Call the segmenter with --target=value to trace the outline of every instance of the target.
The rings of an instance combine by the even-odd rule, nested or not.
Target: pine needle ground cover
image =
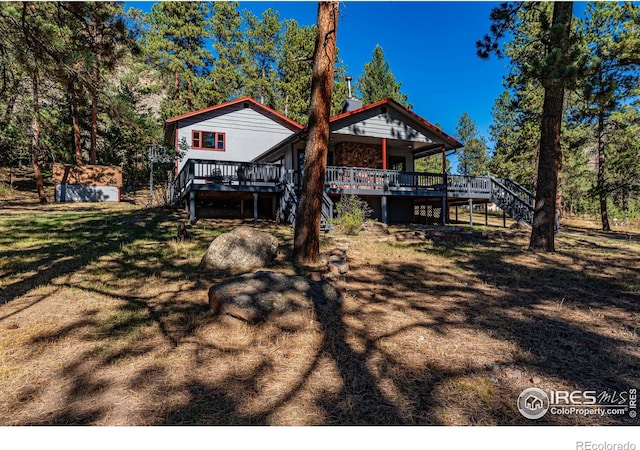
[[[7,201],[0,214],[0,425],[88,424],[92,425],[241,424],[299,425],[343,424],[506,425],[510,424],[613,425],[638,424],[628,417],[549,415],[535,421],[522,417],[515,402],[524,388],[621,391],[640,386],[640,245],[637,232],[599,234],[578,225],[559,234],[556,254],[528,253],[528,232],[489,227],[460,239],[420,238],[390,241],[365,233],[349,237],[349,272],[333,282],[344,294],[340,313],[329,316],[310,313],[250,326],[229,317],[212,317],[207,308],[207,288],[226,276],[199,273],[198,262],[213,237],[239,224],[233,221],[201,221],[191,229],[191,239],[180,243],[174,239],[181,212],[121,205],[13,205]],[[291,228],[265,223],[258,226],[277,235],[283,249],[272,270],[307,275],[314,267],[293,267],[288,261],[293,238]],[[341,236],[325,239],[324,248],[330,250]]]

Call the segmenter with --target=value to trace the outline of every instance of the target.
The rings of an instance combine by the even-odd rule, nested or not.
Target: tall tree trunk
[[[44,184],[39,162],[41,151],[40,153],[39,136],[40,129],[39,112],[39,86],[38,71],[37,66],[32,69],[31,77],[32,83],[33,112],[32,125],[31,153],[32,157],[32,165],[40,204],[47,204],[47,199],[44,190]]]
[[[91,109],[91,143],[89,164],[97,164],[97,159],[98,109],[98,101],[100,77],[99,64],[100,66],[100,50],[97,45],[98,35],[98,18],[94,4],[92,15],[91,33],[92,47],[94,54],[94,59],[92,64],[93,78]]]
[[[605,149],[604,120],[604,116],[601,112],[598,116],[598,162],[597,185],[598,197],[599,195],[600,212],[602,227],[602,231],[611,231],[611,230],[608,218],[607,203],[607,196],[605,182],[605,166],[606,162]]]
[[[320,224],[328,149],[330,112],[336,50],[336,42],[338,19],[338,1],[331,1],[318,3],[317,30],[313,63],[308,135],[305,151],[305,168],[302,180],[302,192],[296,218],[293,257],[296,262],[305,263],[316,262],[319,257],[320,235]]]
[[[91,142],[90,157],[89,164],[97,164],[97,154],[98,114],[98,94],[99,72],[97,68],[97,64],[95,63],[94,72],[94,91],[92,95],[92,106],[91,104],[92,112],[91,135]]]
[[[79,166],[83,164],[82,155],[80,125],[77,93],[75,89],[74,83],[72,80],[67,83],[67,90],[69,98],[72,121],[72,127],[73,147],[76,159],[76,164]]]
[[[541,126],[540,149],[534,216],[529,249],[534,250],[555,251],[555,222],[558,176],[562,159],[561,143],[560,139],[561,133],[565,80],[563,76],[557,72],[562,72],[568,51],[568,45],[571,27],[572,9],[572,2],[555,2],[553,12],[551,39],[551,51],[560,51],[560,60],[556,63],[559,67],[552,67],[548,69],[554,76],[543,80],[544,98]]]

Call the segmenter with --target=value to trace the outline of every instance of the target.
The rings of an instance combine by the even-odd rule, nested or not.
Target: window
[[[405,171],[406,169],[406,159],[405,157],[397,156],[389,156],[388,159],[388,165],[390,169],[390,170],[399,171]]]
[[[204,131],[192,131],[192,146],[194,149],[209,150],[221,151],[225,151],[225,134],[221,133]]]

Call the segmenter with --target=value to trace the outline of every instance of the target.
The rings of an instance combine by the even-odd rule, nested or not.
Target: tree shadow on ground
[[[31,353],[24,356],[24,363],[38,366],[41,351],[60,351],[72,342],[76,351],[15,395],[14,409],[0,415],[4,420],[12,414],[11,424],[237,425],[292,424],[356,425],[534,424],[519,414],[514,404],[521,390],[532,385],[535,376],[543,388],[626,390],[637,385],[640,363],[636,350],[630,349],[638,337],[613,334],[596,326],[600,317],[606,317],[606,323],[624,325],[624,316],[638,316],[637,278],[631,277],[636,253],[575,243],[580,248],[598,252],[617,251],[611,273],[598,272],[592,256],[568,249],[553,255],[526,255],[519,244],[507,240],[456,242],[438,246],[425,243],[389,244],[388,248],[438,257],[439,266],[399,259],[371,262],[365,257],[351,259],[349,275],[338,283],[345,298],[338,312],[317,310],[313,315],[286,316],[253,326],[226,317],[213,317],[207,308],[205,287],[221,278],[193,274],[188,281],[172,275],[164,278],[170,264],[150,269],[127,258],[110,267],[114,279],[101,286],[72,282],[64,286],[101,300],[101,306],[30,338]],[[559,416],[546,416],[535,424],[630,424],[626,417],[613,417],[587,422]],[[124,290],[113,290],[120,277],[136,280]],[[144,291],[153,275],[161,280],[153,291]],[[152,246],[146,256],[159,258]],[[611,275],[626,276],[626,285]],[[611,307],[620,313],[609,317]]]

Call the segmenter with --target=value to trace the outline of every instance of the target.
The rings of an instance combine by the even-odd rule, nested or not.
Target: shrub
[[[363,223],[371,216],[373,212],[368,203],[364,200],[355,195],[352,194],[348,195],[343,195],[336,207],[336,217],[333,221],[334,226],[347,235],[357,235]]]

